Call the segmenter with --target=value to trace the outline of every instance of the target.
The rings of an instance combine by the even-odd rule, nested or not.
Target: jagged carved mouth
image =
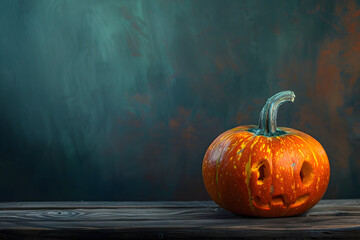
[[[253,201],[254,206],[261,209],[271,209],[271,207],[273,207],[278,206],[287,208],[292,207],[297,207],[303,204],[308,200],[310,196],[308,193],[297,198],[295,202],[293,203],[287,203],[282,195],[274,196],[269,202],[265,203],[263,203],[260,199],[260,197],[256,196]]]

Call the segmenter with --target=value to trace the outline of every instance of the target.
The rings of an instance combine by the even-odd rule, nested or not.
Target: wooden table
[[[0,239],[129,239],[133,238],[144,239],[179,239],[183,238],[198,239],[245,238],[250,239],[263,238],[316,238],[356,238],[360,239],[360,199],[358,200],[323,200],[308,212],[300,216],[284,218],[249,218],[236,216],[219,207],[212,202],[202,202],[198,201],[188,202],[22,202],[0,203]]]

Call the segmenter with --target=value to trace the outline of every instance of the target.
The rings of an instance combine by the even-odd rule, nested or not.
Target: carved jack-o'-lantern
[[[277,128],[276,119],[279,106],[286,101],[294,101],[295,96],[292,91],[283,91],[268,99],[261,112],[258,127],[252,125],[237,127],[225,132],[215,139],[206,152],[203,162],[203,178],[205,186],[210,196],[217,204],[234,213],[242,215],[266,217],[274,217],[298,215],[313,207],[321,199],[327,188],[330,174],[330,168],[327,156],[321,144],[309,135],[290,128]]]

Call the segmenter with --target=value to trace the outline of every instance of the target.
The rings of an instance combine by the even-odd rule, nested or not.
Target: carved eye
[[[303,184],[306,185],[310,185],[312,183],[313,179],[313,168],[309,162],[308,161],[304,161],[300,171],[300,178]]]
[[[259,162],[258,162],[256,166],[257,171],[258,173],[258,177],[257,184],[260,185],[264,184],[265,180],[269,177],[270,173],[270,169],[269,164],[267,160],[263,160]]]

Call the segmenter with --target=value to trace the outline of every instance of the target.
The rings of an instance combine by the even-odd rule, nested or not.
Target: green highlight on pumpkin
[[[216,161],[216,185],[218,182],[218,170],[220,166],[219,162],[221,155],[222,154],[220,154]]]

